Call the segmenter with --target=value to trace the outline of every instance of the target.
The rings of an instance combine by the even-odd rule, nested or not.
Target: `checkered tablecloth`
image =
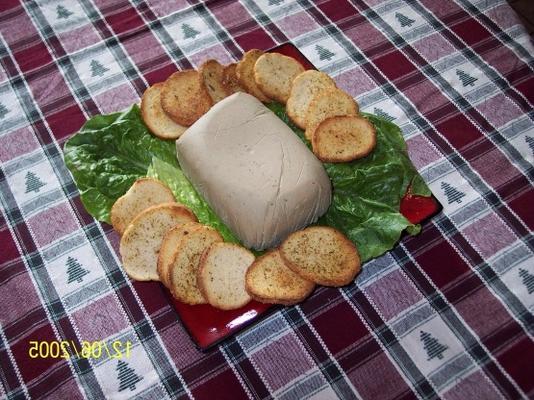
[[[504,0],[300,0],[214,1],[181,0],[1,0],[0,13],[0,399],[46,398],[53,399],[187,398],[206,399],[276,398],[285,399],[386,399],[430,398],[460,399],[534,398],[534,186],[534,111],[534,44]],[[118,237],[107,224],[100,224],[87,214],[61,156],[63,143],[91,116],[120,110],[138,101],[146,86],[165,79],[173,71],[197,66],[209,57],[228,64],[252,47],[267,49],[287,41],[294,43],[318,68],[330,74],[340,87],[358,99],[362,110],[384,116],[402,127],[412,160],[444,207],[443,213],[424,225],[421,235],[405,238],[393,251],[366,264],[353,285],[339,289],[320,288],[302,305],[284,308],[205,354],[195,348],[158,283],[131,283],[121,268],[117,250]],[[30,358],[32,343],[63,342],[81,347],[84,341],[130,344],[128,357],[44,357],[45,344],[38,358]]]

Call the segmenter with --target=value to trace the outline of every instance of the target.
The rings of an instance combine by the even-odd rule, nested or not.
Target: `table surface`
[[[534,357],[534,206],[534,109],[534,43],[504,0],[322,0],[165,1],[161,0],[48,0],[36,1],[2,0],[0,10],[0,398],[114,398],[281,399],[519,398],[534,397],[533,361]],[[362,110],[381,115],[401,125],[413,162],[444,207],[443,213],[424,225],[421,235],[405,238],[393,251],[364,265],[354,284],[340,289],[320,288],[300,306],[286,307],[207,353],[197,351],[157,283],[132,283],[121,269],[117,251],[118,237],[107,224],[100,224],[87,214],[62,159],[62,145],[90,116],[120,110],[137,101],[148,85],[164,80],[173,70],[197,67],[209,57],[229,64],[250,48],[268,49],[284,42],[293,42],[318,68],[330,74],[339,86],[357,99]],[[93,344],[89,357],[57,357],[59,342],[65,349]],[[114,344],[119,352],[98,354],[99,343]]]

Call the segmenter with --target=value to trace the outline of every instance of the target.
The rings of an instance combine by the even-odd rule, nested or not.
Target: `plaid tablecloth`
[[[325,0],[191,1],[181,0],[47,0],[37,1],[1,0],[0,11],[0,398],[99,399],[103,398],[300,399],[362,398],[367,399],[433,398],[458,399],[534,398],[534,188],[534,111],[534,46],[513,12],[503,0]],[[405,238],[392,252],[366,264],[354,284],[341,289],[319,289],[304,304],[282,309],[208,353],[197,351],[157,283],[132,283],[121,269],[117,251],[118,237],[109,226],[95,222],[84,209],[62,158],[62,144],[91,116],[123,109],[138,100],[147,86],[164,79],[176,69],[195,67],[209,57],[228,64],[252,47],[266,49],[290,40],[320,69],[332,75],[339,86],[359,100],[362,110],[385,116],[402,127],[412,160],[444,207],[443,213],[424,225],[421,235]],[[52,343],[63,341],[73,346],[99,341],[122,344],[124,357],[56,357]],[[33,343],[42,346],[31,359]]]

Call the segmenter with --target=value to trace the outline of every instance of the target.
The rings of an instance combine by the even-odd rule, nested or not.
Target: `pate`
[[[331,199],[331,184],[322,164],[288,126],[253,96],[243,93],[236,93],[219,102],[189,128],[176,142],[178,160],[184,173],[215,212],[245,246],[259,250],[276,246],[291,233],[316,221],[328,209]]]

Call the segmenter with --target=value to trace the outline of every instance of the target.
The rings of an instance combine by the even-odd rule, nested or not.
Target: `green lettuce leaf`
[[[190,182],[186,178],[181,169],[157,158],[153,158],[152,164],[150,166],[147,173],[148,176],[158,179],[166,184],[171,190],[175,196],[177,201],[189,207],[197,217],[199,222],[212,227],[219,231],[225,241],[230,242],[239,243],[239,241],[231,231],[220,219],[211,208],[208,204],[196,191]]]
[[[88,121],[77,134],[67,141],[64,151],[66,164],[72,173],[81,195],[82,202],[89,213],[99,220],[109,222],[109,213],[115,200],[125,193],[137,178],[147,175],[161,180],[169,186],[179,201],[191,208],[201,222],[217,229],[226,241],[238,242],[236,237],[195,190],[179,168],[173,141],[165,141],[152,136],[142,121],[138,107],[135,105],[125,112],[95,117]],[[375,126],[377,133],[377,146],[369,156],[351,163],[335,164],[324,164],[333,186],[333,201],[327,212],[317,223],[335,227],[345,233],[358,247],[363,262],[376,257],[393,248],[404,230],[411,234],[418,234],[421,226],[411,224],[400,212],[400,201],[410,186],[412,194],[430,196],[431,192],[410,161],[401,131],[395,124],[369,114],[364,114]],[[300,138],[310,147],[301,130],[289,121],[283,105],[272,103],[267,106],[291,127]]]
[[[400,202],[409,187],[414,195],[431,196],[430,190],[419,175],[408,156],[406,144],[399,127],[388,121],[370,114],[363,115],[375,125],[377,136],[376,148],[369,156],[349,163],[324,163],[325,168],[331,180],[333,188],[333,200],[327,212],[317,223],[334,227],[344,232],[357,246],[363,262],[379,256],[393,248],[405,229],[411,234],[417,234],[420,230],[420,226],[411,224],[400,212]],[[304,132],[289,121],[283,105],[276,103],[272,103],[267,106],[291,127],[310,149],[312,145],[305,139]]]
[[[110,211],[114,202],[127,191],[136,179],[145,175],[154,156],[178,168],[176,157],[174,141],[164,141],[151,135],[141,119],[139,107],[135,105],[124,112],[97,116],[89,120],[80,130],[65,143],[64,150],[65,163],[73,176],[81,196],[81,200],[88,212],[99,221],[110,222]]]

